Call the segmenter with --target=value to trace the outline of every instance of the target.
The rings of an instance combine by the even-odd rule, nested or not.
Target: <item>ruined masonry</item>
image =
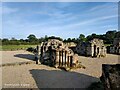
[[[100,78],[104,86],[104,90],[120,90],[120,64],[116,64],[112,65],[108,64],[103,64],[102,67],[102,74],[101,78]]]
[[[43,64],[47,64],[51,66],[60,67],[73,67],[77,65],[78,61],[77,55],[74,54],[72,50],[67,47],[67,46],[62,43],[64,42],[54,39],[50,39],[47,41],[42,43],[41,46],[41,50],[38,52],[42,52],[40,54],[40,62]]]
[[[120,38],[115,38],[113,43],[114,44],[110,46],[110,50],[109,53],[118,54],[120,54]]]
[[[96,38],[88,42],[80,42],[76,47],[76,52],[81,55],[87,56],[98,57],[105,57],[106,55],[106,48],[103,42],[104,41]]]

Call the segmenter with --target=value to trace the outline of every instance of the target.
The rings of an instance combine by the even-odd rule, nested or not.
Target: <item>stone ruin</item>
[[[104,90],[120,90],[120,64],[111,65],[107,64],[103,64],[102,67],[102,74],[101,78],[100,78],[103,84],[104,88]]]
[[[61,41],[54,39],[50,39],[47,41],[42,43],[40,49],[38,47],[38,51],[36,56],[38,56],[38,52],[39,52],[41,65],[42,64],[48,64],[49,66],[62,67],[68,68],[77,67],[78,63],[78,59],[77,54],[73,54],[75,53],[69,48],[67,47],[69,46],[63,45],[65,44]]]
[[[69,47],[76,47],[76,43],[72,42],[68,42],[64,44],[67,45]]]
[[[69,47],[71,50],[72,48],[72,50],[75,54],[76,46],[77,44],[73,42],[68,42],[64,44]]]
[[[106,48],[103,42],[104,41],[96,38],[88,42],[79,42],[81,43],[77,44],[76,49],[76,53],[80,54],[81,55],[87,56],[98,57],[105,57],[106,55]]]
[[[120,38],[115,38],[113,42],[113,45],[106,47],[108,48],[107,52],[109,53],[116,54],[120,54]]]

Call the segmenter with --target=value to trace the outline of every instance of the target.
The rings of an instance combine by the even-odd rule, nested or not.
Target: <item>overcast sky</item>
[[[45,35],[52,36],[59,36],[65,39],[66,38],[77,38],[79,35],[80,34],[88,35],[94,33],[98,34],[102,34],[109,30],[113,30],[118,29],[118,3],[116,2],[106,2],[108,3],[102,2],[89,2],[91,3],[85,2],[79,2],[75,3],[71,2],[55,2],[57,3],[51,2],[25,2],[21,3],[23,2],[16,3],[14,2],[12,3],[4,2],[1,7],[2,7],[2,20],[3,18],[2,25],[2,37],[5,38],[9,38],[14,37],[18,39],[22,38],[26,39],[29,34],[33,34],[37,36],[38,38],[40,37],[44,37]]]

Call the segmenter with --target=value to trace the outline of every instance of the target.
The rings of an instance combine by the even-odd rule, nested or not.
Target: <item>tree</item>
[[[120,38],[120,31],[118,31],[117,33],[116,31],[115,38]]]
[[[85,41],[86,39],[84,34],[80,34],[79,39],[81,41]]]
[[[2,45],[8,45],[9,43],[9,39],[5,38],[3,39],[2,40]]]
[[[94,32],[92,35],[88,35],[86,38],[88,42],[89,41],[95,38],[99,38],[100,39],[98,34],[97,36]]]
[[[16,41],[17,39],[16,40],[13,36],[11,39],[12,41]]]
[[[2,45],[2,39],[0,37],[0,45]]]
[[[105,37],[106,35],[106,43],[108,44],[112,44],[116,34],[116,30],[112,30],[114,31],[107,31]]]
[[[76,42],[76,39],[74,38],[72,38],[72,42]]]
[[[63,39],[59,37],[51,36],[47,38],[50,39],[56,39],[62,41],[63,41]]]
[[[47,41],[48,40],[48,36],[46,34],[44,38],[43,37],[44,40],[42,41]]]
[[[35,35],[31,34],[27,37],[29,42],[35,42],[37,39]]]
[[[24,42],[24,39],[21,39],[18,41],[23,42]]]
[[[5,42],[10,41],[6,38],[2,39],[2,42]]]
[[[41,43],[45,41],[45,38],[42,37],[38,39],[39,41],[39,43]]]
[[[67,42],[71,42],[72,41],[70,37],[69,39],[68,37]]]

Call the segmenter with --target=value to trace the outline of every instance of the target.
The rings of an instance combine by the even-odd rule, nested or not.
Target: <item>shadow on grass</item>
[[[42,70],[38,69],[34,69],[30,70],[30,72],[35,81],[37,86],[39,87],[37,88],[84,88],[84,89],[88,87],[91,83],[99,81],[99,78],[94,77],[80,73],[74,72],[69,72],[58,70],[50,70],[40,69]]]
[[[14,56],[14,57],[23,58],[24,59],[28,59],[34,61],[34,55],[30,54],[17,54],[15,55]]]

